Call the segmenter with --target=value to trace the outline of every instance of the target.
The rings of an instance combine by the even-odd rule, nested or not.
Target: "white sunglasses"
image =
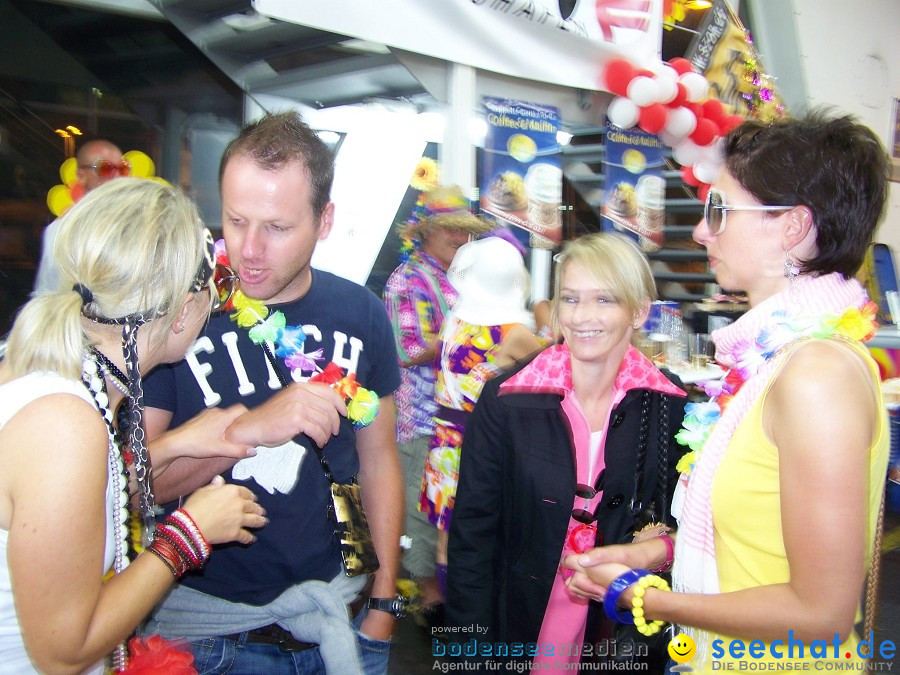
[[[715,189],[709,189],[704,207],[704,218],[711,236],[717,236],[724,232],[726,224],[726,211],[784,211],[795,207],[792,206],[758,205],[734,206],[725,204],[724,194],[720,191]]]

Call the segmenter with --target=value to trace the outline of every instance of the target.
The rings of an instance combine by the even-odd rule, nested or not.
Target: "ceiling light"
[[[331,131],[320,131],[322,130],[316,132],[319,138],[325,143],[329,145],[332,145],[340,141],[341,136],[337,132]]]
[[[270,18],[259,13],[254,10],[251,10],[245,13],[236,13],[222,18],[221,21],[236,31],[250,31],[259,29],[268,25],[273,22]]]
[[[389,48],[384,44],[360,39],[351,39],[340,42],[339,45],[340,47],[350,51],[375,54],[390,54]]]

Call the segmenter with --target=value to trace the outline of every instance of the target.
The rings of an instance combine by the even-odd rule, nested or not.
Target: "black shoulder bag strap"
[[[644,504],[642,497],[644,485],[645,466],[649,440],[650,422],[653,393],[644,390],[641,401],[641,413],[639,431],[639,443],[636,461],[635,482],[635,491],[631,506],[632,516],[639,529],[652,522],[666,523],[668,516],[667,489],[668,488],[669,416],[668,396],[664,394],[657,394],[659,405],[657,420],[657,474],[656,489],[650,504]]]

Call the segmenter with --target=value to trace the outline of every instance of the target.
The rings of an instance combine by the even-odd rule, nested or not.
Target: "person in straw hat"
[[[423,467],[437,407],[433,399],[438,367],[437,337],[446,314],[458,295],[447,278],[447,271],[458,249],[473,236],[484,233],[490,226],[469,211],[469,203],[458,186],[437,187],[421,195],[409,220],[399,228],[404,242],[402,261],[387,281],[384,292],[384,301],[392,323],[401,374],[401,385],[394,395],[397,411],[397,441],[406,479],[406,514],[405,531],[412,540],[411,548],[405,552],[403,564],[412,577],[419,581],[426,618],[439,618],[443,599],[436,580],[435,559],[436,531],[417,510]]]

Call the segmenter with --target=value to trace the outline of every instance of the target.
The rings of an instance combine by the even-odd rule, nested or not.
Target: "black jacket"
[[[561,407],[562,395],[546,393],[499,393],[500,385],[521,369],[488,382],[469,420],[463,442],[457,495],[450,528],[447,605],[448,624],[471,632],[456,634],[495,643],[536,643],[558,565],[575,495],[575,451],[569,422]],[[638,389],[629,391],[611,413],[605,448],[606,473],[598,526],[607,544],[630,541],[636,525],[632,502],[635,493],[642,404],[648,406],[645,415],[649,424],[641,494],[642,503],[649,505],[657,495],[658,457],[657,427],[662,394]],[[677,479],[675,465],[684,449],[673,440],[683,418],[684,397],[664,396],[668,401],[668,454],[663,471],[667,478],[667,507]],[[667,375],[679,387],[681,382]]]

